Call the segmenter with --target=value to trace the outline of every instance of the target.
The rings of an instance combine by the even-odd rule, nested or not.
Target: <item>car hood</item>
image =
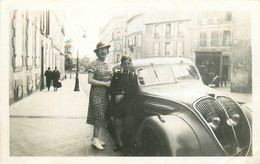
[[[160,85],[155,85],[147,87],[143,89],[143,93],[165,98],[179,101],[180,102],[184,103],[190,106],[191,104],[192,106],[193,102],[202,97],[207,96],[213,94],[219,95],[220,93],[217,91],[205,85],[200,82],[179,82],[177,83],[166,84]]]

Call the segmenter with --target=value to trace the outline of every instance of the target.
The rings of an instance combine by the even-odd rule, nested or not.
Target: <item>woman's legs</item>
[[[94,126],[94,130],[93,134],[92,143],[97,149],[102,150],[105,148],[103,147],[99,138],[99,135],[100,127]]]
[[[94,129],[93,138],[98,138],[99,136],[100,127],[94,126]]]

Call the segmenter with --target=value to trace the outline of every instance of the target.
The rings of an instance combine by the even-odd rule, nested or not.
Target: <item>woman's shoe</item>
[[[104,141],[102,141],[99,137],[99,140],[102,146],[105,146],[106,145]]]
[[[94,145],[97,149],[101,150],[104,150],[104,148],[101,144],[99,138],[93,138],[92,141],[93,147]]]

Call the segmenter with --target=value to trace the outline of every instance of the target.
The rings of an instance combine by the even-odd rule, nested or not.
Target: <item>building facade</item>
[[[9,104],[11,104],[34,92],[35,91],[44,89],[46,85],[44,73],[48,66],[53,70],[56,65],[61,74],[61,78],[65,77],[64,76],[64,40],[63,13],[56,12],[52,11],[22,10],[15,10],[10,13],[10,38],[9,43],[10,47],[9,64]]]
[[[193,23],[191,31],[192,33],[192,54],[195,62],[203,78],[204,83],[207,84],[211,83],[212,79],[217,75],[222,79],[225,79],[231,83],[231,91],[238,92],[251,92],[251,65],[252,67],[251,58],[251,48],[250,15],[243,13],[227,11],[213,11],[209,12],[204,12],[200,13],[193,19]]]
[[[178,16],[172,12],[168,13],[160,12],[154,13],[145,13],[136,15],[129,19],[126,23],[126,50],[127,48],[126,54],[131,56],[134,58],[164,57],[175,56],[175,57],[180,56],[184,57],[191,58],[191,51],[190,32],[188,29],[190,25],[190,21],[189,18],[178,14]]]
[[[252,73],[251,40],[251,25],[250,14],[243,12],[235,11],[210,11],[197,13],[193,12],[175,11],[166,11],[146,12],[129,17],[125,22],[121,21],[119,26],[116,23],[110,30],[109,26],[105,27],[107,37],[104,37],[104,32],[102,38],[113,45],[111,49],[112,53],[110,61],[117,62],[114,51],[115,47],[112,33],[114,29],[120,28],[125,26],[122,43],[125,45],[121,53],[130,56],[135,59],[141,58],[179,56],[191,59],[197,66],[205,84],[210,84],[217,75],[222,79],[230,83],[231,92],[252,92]]]
[[[100,34],[99,32],[100,39],[103,43],[108,44],[112,45],[111,46],[109,49],[109,54],[106,59],[108,63],[113,64],[119,62],[120,62],[121,57],[124,53],[124,47],[125,23],[125,17],[118,16],[113,18],[104,26],[104,27],[100,29]]]
[[[125,38],[125,55],[128,55],[135,59],[141,58],[143,53],[143,46],[144,28],[144,14],[142,13],[140,14],[138,14],[131,17],[126,21]]]

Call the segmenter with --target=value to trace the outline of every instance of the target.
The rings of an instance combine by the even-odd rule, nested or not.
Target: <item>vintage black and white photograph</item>
[[[102,160],[106,163],[111,160],[115,163],[142,161],[151,163],[157,161],[166,163],[176,160],[189,160],[199,163],[205,160],[211,163],[260,163],[260,141],[256,123],[259,119],[257,101],[260,80],[256,70],[259,53],[255,50],[259,45],[255,34],[260,34],[259,21],[255,22],[257,17],[256,6],[259,6],[259,1],[232,1],[224,3],[220,1],[184,1],[166,0],[130,1],[126,0],[68,1],[27,1],[23,3],[16,1],[2,4],[1,13],[5,13],[1,22],[1,44],[3,58],[1,70],[7,83],[1,85],[1,108],[5,113],[2,117],[1,125],[5,131],[5,137],[1,137],[1,144],[6,143],[5,151],[1,148],[1,153],[8,156],[3,163],[10,163],[20,159],[26,163],[33,159],[34,163],[60,163],[61,158],[66,162],[82,163],[90,158],[93,162]],[[73,157],[66,161],[66,157]],[[156,157],[162,157],[160,161]],[[190,157],[196,157],[195,161]]]

